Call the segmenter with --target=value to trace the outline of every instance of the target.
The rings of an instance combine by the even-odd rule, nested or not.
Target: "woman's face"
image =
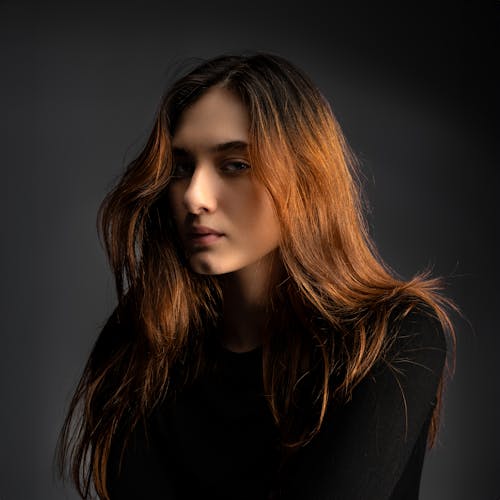
[[[280,226],[267,190],[253,176],[247,153],[249,122],[248,112],[238,97],[229,90],[219,87],[212,87],[182,113],[172,141],[173,153],[173,177],[169,185],[168,194],[171,211],[192,270],[198,273],[218,275],[237,271],[258,263],[279,246]]]

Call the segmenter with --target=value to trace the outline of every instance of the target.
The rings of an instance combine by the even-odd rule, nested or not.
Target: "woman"
[[[100,498],[337,499],[417,499],[425,448],[436,436],[446,351],[445,335],[453,340],[453,329],[445,309],[452,304],[438,293],[439,281],[419,275],[407,282],[394,277],[377,254],[367,232],[362,211],[354,161],[326,100],[302,72],[280,57],[260,53],[252,56],[223,56],[204,63],[176,82],[164,97],[148,143],[101,206],[100,223],[116,282],[119,303],[99,336],[74,397],[61,436],[61,462],[71,464],[73,477],[82,497],[87,498],[94,487]]]

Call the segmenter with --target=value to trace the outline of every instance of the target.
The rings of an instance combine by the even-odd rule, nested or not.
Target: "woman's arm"
[[[371,372],[354,390],[352,400],[342,408],[334,410],[329,415],[320,434],[298,454],[285,485],[285,492],[282,498],[309,500],[376,500],[417,499],[428,428],[446,357],[446,344],[443,332],[436,321],[422,314],[413,313],[402,321],[395,339],[385,360],[380,361]]]

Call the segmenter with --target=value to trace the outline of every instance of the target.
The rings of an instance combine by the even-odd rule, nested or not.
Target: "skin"
[[[181,115],[172,143],[174,155],[174,177],[170,184],[168,193],[171,212],[192,270],[197,273],[219,276],[224,298],[224,311],[221,339],[224,347],[237,352],[248,351],[260,345],[266,320],[266,301],[268,286],[277,279],[277,268],[280,227],[272,201],[265,187],[253,177],[245,145],[249,142],[249,118],[247,109],[234,93],[222,87],[214,86],[207,91]],[[199,226],[211,228],[220,235],[192,234]]]

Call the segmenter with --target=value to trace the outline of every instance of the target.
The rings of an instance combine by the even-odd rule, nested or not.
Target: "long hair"
[[[106,466],[113,438],[120,428],[127,436],[161,399],[174,394],[201,373],[204,361],[203,346],[211,329],[216,327],[223,298],[216,277],[194,274],[184,260],[164,195],[172,173],[172,139],[182,112],[215,84],[236,93],[250,114],[249,158],[255,180],[263,184],[271,196],[281,227],[280,257],[286,276],[270,293],[271,326],[263,346],[263,379],[269,407],[280,434],[283,450],[294,450],[310,441],[318,433],[331,400],[346,400],[387,348],[391,321],[418,307],[436,318],[453,341],[453,328],[446,310],[454,305],[440,294],[441,282],[422,273],[407,281],[398,278],[381,260],[370,238],[365,221],[356,163],[327,101],[306,75],[285,59],[264,53],[247,56],[222,56],[203,63],[176,82],[164,96],[147,144],[103,203],[99,212],[99,226],[116,282],[118,305],[95,344],[73,399],[61,434],[60,461],[71,465],[71,474],[82,497],[87,498],[93,486],[100,497],[106,498]],[[441,396],[441,388],[430,431],[430,443],[436,434]]]

